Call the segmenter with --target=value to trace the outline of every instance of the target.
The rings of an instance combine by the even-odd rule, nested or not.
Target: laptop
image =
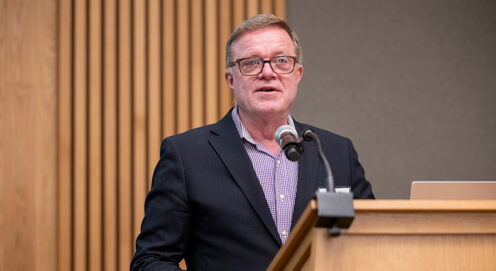
[[[416,181],[411,182],[410,199],[415,200],[492,200],[496,200],[496,181],[430,181],[424,180],[420,181]]]

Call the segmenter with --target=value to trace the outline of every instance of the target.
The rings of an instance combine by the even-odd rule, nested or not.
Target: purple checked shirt
[[[243,140],[245,148],[250,158],[264,194],[282,242],[285,243],[289,235],[290,231],[296,194],[298,175],[298,162],[293,162],[287,159],[282,149],[275,156],[265,147],[253,139],[242,123],[237,112],[237,106],[232,112],[232,117],[240,136]],[[288,116],[288,124],[294,128],[294,123],[291,116]]]

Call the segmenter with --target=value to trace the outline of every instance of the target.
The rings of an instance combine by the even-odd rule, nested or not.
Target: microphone
[[[287,158],[292,161],[296,161],[300,158],[303,153],[303,148],[297,134],[296,130],[289,125],[283,125],[278,128],[275,133],[275,140],[278,144],[284,151]]]

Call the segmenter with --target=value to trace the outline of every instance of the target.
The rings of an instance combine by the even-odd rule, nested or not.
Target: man
[[[282,125],[291,125],[300,133],[310,126],[294,121],[289,114],[290,107],[296,97],[298,84],[303,74],[301,49],[297,36],[284,21],[272,15],[258,15],[243,22],[233,33],[226,46],[226,82],[235,95],[236,106],[218,123],[189,131],[185,133],[167,138],[162,143],[160,160],[155,171],[151,190],[146,198],[145,213],[140,234],[136,242],[137,250],[131,265],[132,270],[179,270],[178,263],[184,257],[189,270],[265,270],[281,246],[287,239],[292,228],[317,189],[324,186],[324,171],[313,143],[304,143],[305,154],[296,162],[289,161],[274,139],[275,130]],[[311,126],[319,136],[323,144],[324,151],[331,164],[336,185],[350,187],[356,198],[373,198],[371,187],[365,176],[350,140]]]

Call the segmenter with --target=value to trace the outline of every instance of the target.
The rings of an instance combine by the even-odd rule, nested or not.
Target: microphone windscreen
[[[296,140],[298,137],[297,131],[292,127],[289,125],[282,125],[276,130],[275,135],[275,141],[282,147],[284,147],[280,145],[282,144],[281,139],[282,141],[282,135],[286,133],[289,133],[293,135]]]

